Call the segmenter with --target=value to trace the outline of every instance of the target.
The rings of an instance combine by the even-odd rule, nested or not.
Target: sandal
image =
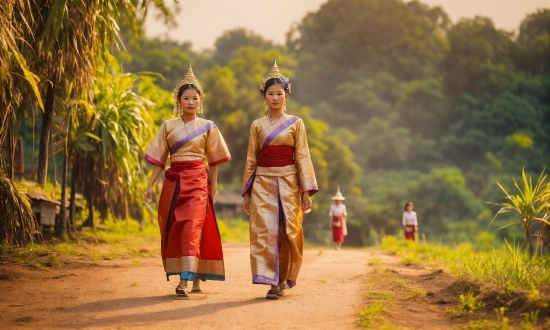
[[[180,297],[188,297],[188,295],[181,286],[178,285],[175,290],[177,296]]]
[[[279,286],[277,291],[278,291],[277,295],[280,297],[285,295],[285,292],[286,286],[287,285],[283,284]]]
[[[192,293],[202,293],[202,290],[200,289],[193,289],[189,292]]]
[[[279,299],[279,290],[277,289],[270,289],[267,294],[266,297],[266,299],[272,300],[276,300]]]

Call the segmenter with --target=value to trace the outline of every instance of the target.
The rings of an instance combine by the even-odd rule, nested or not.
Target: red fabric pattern
[[[166,179],[164,183],[159,202],[159,224],[161,235],[161,254],[163,259],[170,258],[179,258],[185,256],[194,256],[200,259],[213,260],[223,260],[221,240],[215,217],[206,167],[203,161],[188,161],[184,162],[172,162],[170,168],[165,173]],[[170,214],[171,205],[175,197],[175,205],[173,209],[173,214]],[[172,216],[171,225],[167,235],[166,227]],[[179,179],[179,195],[174,197],[177,187]]]
[[[289,165],[293,165],[295,163],[294,156],[294,147],[282,145],[269,145],[262,148],[259,153],[258,160],[258,166],[263,167],[280,167]]]
[[[415,226],[413,225],[406,225],[405,228],[406,228],[404,231],[405,238],[406,240],[410,240],[414,241],[415,239]],[[407,228],[410,228],[409,231],[407,231]]]
[[[332,219],[332,226],[333,242],[344,242],[343,221],[343,217],[339,216],[333,216]]]

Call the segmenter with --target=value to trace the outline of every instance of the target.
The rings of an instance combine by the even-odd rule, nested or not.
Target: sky
[[[179,0],[181,10],[176,19],[178,24],[177,28],[168,28],[162,22],[155,20],[154,15],[149,15],[145,24],[146,34],[151,37],[159,37],[179,41],[191,41],[194,50],[212,49],[216,40],[224,31],[243,27],[253,31],[268,39],[280,44],[285,43],[285,35],[293,24],[300,22],[307,13],[317,11],[326,0],[183,0]],[[462,18],[471,18],[478,15],[492,18],[496,27],[509,31],[517,30],[519,25],[526,15],[535,12],[538,8],[550,8],[550,0],[420,0],[431,6],[441,6],[454,22]]]

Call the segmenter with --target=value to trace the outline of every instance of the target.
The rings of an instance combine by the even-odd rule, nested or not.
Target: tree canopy
[[[523,168],[532,173],[541,171],[550,164],[550,9],[541,9],[525,17],[517,32],[499,30],[487,17],[464,18],[453,24],[442,8],[429,6],[418,1],[386,0],[329,0],[316,11],[311,13],[288,31],[286,44],[278,45],[245,28],[226,31],[219,37],[212,50],[196,52],[191,44],[144,37],[125,28],[122,34],[126,49],[115,53],[117,60],[90,81],[97,82],[89,99],[76,94],[70,96],[91,105],[74,107],[74,119],[81,124],[69,136],[66,129],[56,129],[72,140],[73,160],[69,166],[73,171],[78,155],[91,170],[102,165],[103,179],[136,183],[132,187],[121,185],[106,186],[97,180],[97,196],[89,198],[93,208],[123,217],[129,213],[143,216],[143,207],[132,199],[131,189],[138,189],[146,179],[138,157],[148,143],[148,137],[162,121],[173,117],[171,91],[182,78],[191,62],[205,91],[205,117],[216,122],[227,142],[234,160],[220,167],[220,190],[240,190],[250,123],[264,114],[264,104],[258,86],[276,58],[284,74],[290,76],[293,87],[287,111],[304,119],[320,191],[315,197],[314,209],[304,222],[307,238],[314,242],[327,242],[327,214],[331,197],[339,183],[346,198],[351,229],[348,241],[356,245],[374,242],[380,234],[400,232],[402,208],[409,199],[415,202],[422,232],[434,240],[474,239],[490,222],[492,209],[483,202],[500,198],[495,181],[506,182]],[[36,79],[23,63],[10,61],[11,68],[24,78],[26,86],[34,86]],[[0,48],[0,63],[9,57],[9,47]],[[509,228],[496,233],[512,239],[515,232]],[[84,74],[73,64],[63,69]],[[79,193],[94,185],[75,186]],[[20,104],[23,97],[15,93],[14,104]],[[102,62],[99,57],[92,64],[97,70]],[[14,92],[13,85],[5,84],[0,72],[0,81]],[[71,113],[68,107],[55,116]],[[102,199],[111,198],[111,204],[101,203]],[[71,84],[60,84],[63,92]],[[41,78],[46,75],[40,70],[35,70]],[[30,70],[36,62],[28,60]],[[125,190],[123,199],[116,193]]]

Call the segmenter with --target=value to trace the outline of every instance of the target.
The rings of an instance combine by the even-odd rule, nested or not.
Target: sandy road
[[[90,265],[69,265],[61,269],[48,271],[32,271],[21,267],[22,278],[10,281],[0,281],[0,328],[5,329],[337,329],[357,328],[357,313],[364,305],[363,295],[366,290],[361,278],[370,270],[368,263],[370,252],[362,250],[335,250],[312,248],[305,251],[305,261],[296,287],[287,291],[287,295],[276,302],[264,299],[268,286],[251,285],[248,246],[225,244],[224,249],[226,264],[226,282],[209,281],[203,284],[204,293],[181,299],[176,298],[173,291],[177,283],[175,278],[168,283],[165,279],[160,258],[139,259],[139,264],[131,260],[98,261]]]

